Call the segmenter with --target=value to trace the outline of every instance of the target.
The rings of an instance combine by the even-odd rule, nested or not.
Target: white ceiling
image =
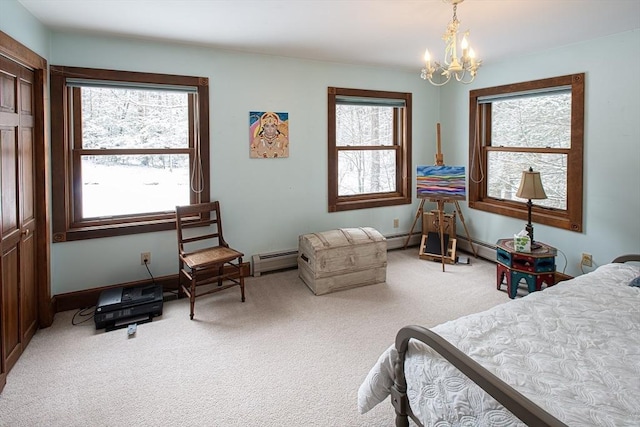
[[[194,44],[254,53],[408,69],[421,69],[423,50],[428,47],[434,56],[442,55],[444,45],[441,36],[452,17],[452,6],[441,0],[19,0],[21,4],[46,26],[55,29]],[[514,55],[521,55],[640,28],[640,0],[467,0],[458,6],[457,16],[461,23],[460,30],[470,30],[470,42],[477,55],[485,64],[505,60]],[[635,56],[640,52],[628,52]]]

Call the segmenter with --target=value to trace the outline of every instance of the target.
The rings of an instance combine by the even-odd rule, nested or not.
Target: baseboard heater
[[[399,249],[404,247],[419,246],[421,239],[421,232],[413,232],[409,238],[409,233],[385,236],[387,243],[387,250]]]
[[[295,250],[290,250],[260,254],[252,256],[252,275],[258,277],[263,273],[293,268],[297,268],[297,258],[298,252],[296,248]],[[406,233],[390,236],[386,236],[387,242],[387,250],[403,248],[410,234]],[[415,246],[419,245],[421,236],[419,233],[413,233],[409,239],[408,246]]]
[[[464,236],[459,235],[457,236],[458,244],[458,248],[472,255],[474,252],[471,247],[471,243],[475,249],[477,256],[490,261],[496,261],[496,246],[475,240],[472,239],[470,240]]]
[[[258,277],[263,273],[297,267],[297,259],[298,251],[297,250],[291,250],[254,255],[252,258],[252,272],[253,276]]]

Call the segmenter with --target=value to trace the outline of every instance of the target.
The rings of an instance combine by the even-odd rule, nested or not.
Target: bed
[[[395,343],[386,350],[371,369],[358,391],[358,406],[361,413],[365,413],[389,397],[396,413],[396,426],[409,426],[409,418],[420,426],[640,426],[640,287],[636,287],[640,273],[640,255],[625,255],[589,273],[481,312],[439,325],[430,330],[417,326],[407,326],[398,332]]]

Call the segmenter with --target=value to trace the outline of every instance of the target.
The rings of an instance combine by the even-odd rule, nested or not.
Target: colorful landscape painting
[[[423,198],[446,200],[466,200],[465,166],[417,166],[417,198]]]

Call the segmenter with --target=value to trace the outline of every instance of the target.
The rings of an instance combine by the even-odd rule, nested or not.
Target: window
[[[470,151],[469,204],[471,208],[523,219],[527,218],[527,201],[516,197],[522,172],[531,168],[540,172],[547,199],[534,201],[531,221],[574,231],[582,231],[584,96],[584,74],[571,75],[470,91]]]
[[[329,212],[405,204],[411,203],[411,93],[402,93],[328,87],[328,208]]]
[[[202,78],[55,66],[51,66],[52,165],[53,221],[54,242],[58,242],[164,230],[175,228],[175,206],[209,201],[209,158],[208,79]]]

